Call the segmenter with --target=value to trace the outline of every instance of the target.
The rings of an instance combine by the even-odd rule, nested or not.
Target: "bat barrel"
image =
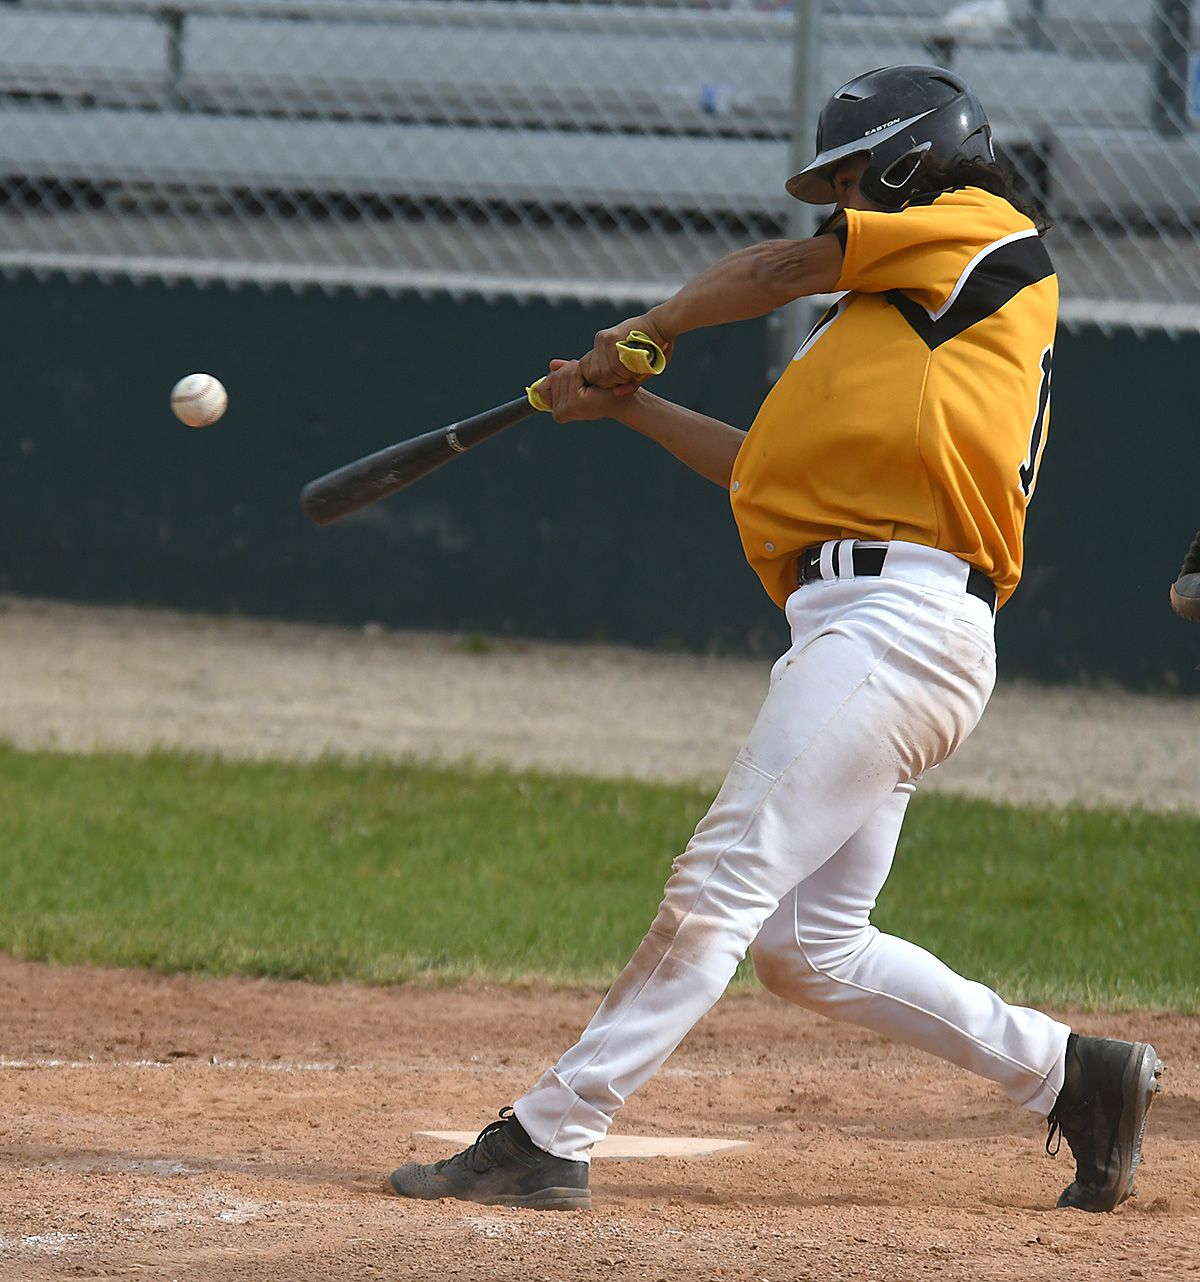
[[[303,488],[300,498],[301,509],[318,526],[333,523],[415,482],[476,445],[536,412],[523,396],[478,415],[383,449],[317,478]]]
[[[411,466],[412,447],[427,441],[427,448],[444,441],[444,434],[440,431],[405,443],[401,446],[392,446],[343,466],[311,481],[301,490],[300,503],[304,514],[317,525],[327,525],[348,516],[407,483],[397,480],[394,470],[397,462],[403,463],[406,455]],[[454,455],[448,448],[445,457],[427,462],[424,471],[429,472]],[[407,455],[401,453],[407,446]]]

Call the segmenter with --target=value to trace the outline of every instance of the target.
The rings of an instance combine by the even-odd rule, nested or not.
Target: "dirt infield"
[[[127,1278],[220,1282],[391,1279],[633,1280],[1043,1279],[1053,1282],[1200,1276],[1200,1020],[1154,1015],[1080,1018],[1081,1030],[1151,1038],[1168,1063],[1167,1092],[1155,1108],[1137,1197],[1110,1217],[1050,1210],[1071,1164],[1042,1153],[1043,1124],[1007,1104],[987,1083],[872,1035],[819,1020],[760,994],[726,998],[619,1117],[623,1133],[708,1135],[752,1141],[752,1149],[720,1157],[596,1163],[593,1211],[556,1214],[402,1202],[383,1193],[385,1174],[401,1161],[445,1154],[414,1131],[482,1127],[576,1037],[599,994],[481,987],[375,989],[211,980],[0,961],[0,1279]],[[716,781],[751,723],[767,665],[607,650],[322,629],[8,600],[0,604],[0,737],[23,746],[146,748],[171,744],[241,756],[307,757],[326,751],[499,761],[608,775]],[[1182,700],[1004,686],[969,745],[930,785],[1012,800],[1128,804],[1197,811],[1195,705]]]
[[[624,1133],[703,1134],[753,1141],[753,1148],[723,1157],[596,1163],[592,1212],[535,1213],[449,1203],[409,1204],[382,1193],[385,1174],[400,1161],[440,1155],[436,1143],[411,1138],[414,1130],[480,1127],[525,1087],[587,1021],[596,995],[517,989],[371,989],[158,977],[137,972],[48,967],[0,960],[5,1025],[0,1097],[0,1278],[114,1278],[211,1280],[422,1279],[725,1279],[743,1282],[846,1279],[1182,1279],[1200,1273],[1200,1022],[1160,1016],[1087,1017],[1083,1029],[1151,1037],[1169,1063],[1166,1092],[1154,1110],[1137,1197],[1109,1217],[1050,1210],[1071,1164],[1044,1155],[1042,1124],[963,1072],[862,1032],[819,1020],[762,995],[727,998],[693,1033],[661,1074],[630,1102],[619,1120]]]

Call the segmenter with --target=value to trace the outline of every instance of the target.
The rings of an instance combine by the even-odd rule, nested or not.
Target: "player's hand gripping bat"
[[[522,396],[467,419],[390,446],[323,475],[304,487],[300,499],[302,510],[315,524],[326,525],[341,519],[409,485],[492,436],[550,406],[537,391],[543,379],[536,380]],[[661,373],[667,363],[662,349],[646,335],[635,330],[617,345],[622,363],[637,376]]]
[[[1170,591],[1171,604],[1176,613],[1185,618],[1195,621],[1200,621],[1200,532],[1198,532],[1187,553],[1178,575]]]

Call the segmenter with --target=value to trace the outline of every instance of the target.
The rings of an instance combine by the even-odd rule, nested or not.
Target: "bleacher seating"
[[[570,5],[515,6],[508,16],[469,2],[412,5],[402,0],[243,0],[89,0],[85,9],[60,0],[10,0],[0,5],[0,178],[91,183],[102,189],[145,184],[221,189],[459,198],[521,204],[555,203],[781,217],[790,125],[790,15],[705,10],[664,12]],[[1045,162],[1047,192],[1058,219],[1086,219],[1148,201],[1168,209],[1200,207],[1200,176],[1194,147],[1153,131],[1145,0],[1045,0],[1042,28],[1053,48],[1029,48],[1023,13],[989,44],[954,49],[954,66],[981,90],[1003,143],[1035,151]],[[926,61],[947,7],[936,0],[858,0],[859,13],[839,12],[824,24],[820,92],[869,66],[906,59]],[[1145,48],[1135,76],[1116,46]]]

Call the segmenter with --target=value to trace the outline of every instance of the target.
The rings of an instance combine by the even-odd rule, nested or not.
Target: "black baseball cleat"
[[[476,1203],[548,1210],[590,1209],[589,1164],[557,1157],[535,1146],[509,1107],[501,1110],[500,1119],[485,1127],[471,1146],[450,1158],[426,1165],[411,1162],[395,1171],[389,1181],[392,1192],[402,1197],[425,1199],[455,1198]]]
[[[1047,1152],[1056,1155],[1060,1144],[1050,1147],[1056,1136],[1065,1137],[1076,1161],[1076,1178],[1059,1197],[1056,1206],[1095,1212],[1109,1212],[1131,1195],[1150,1107],[1161,1086],[1162,1063],[1151,1045],[1071,1034],[1066,1047],[1064,1085],[1048,1118]]]

